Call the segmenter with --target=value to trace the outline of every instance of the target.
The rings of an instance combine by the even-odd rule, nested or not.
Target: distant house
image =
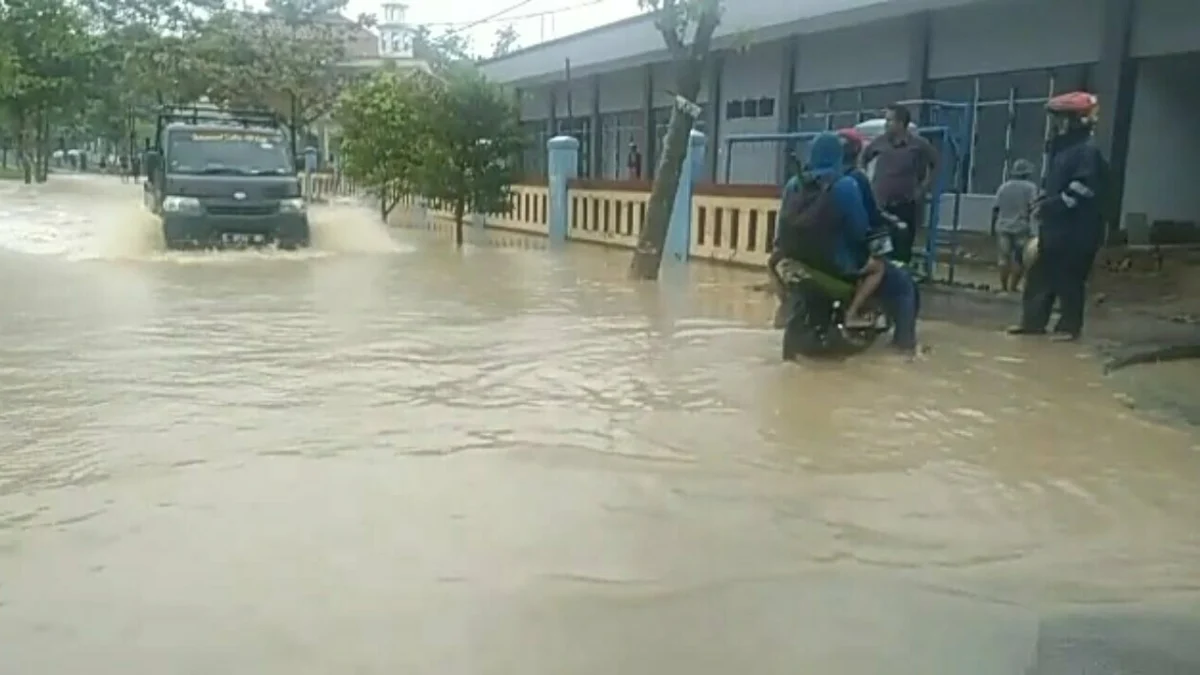
[[[347,28],[345,61],[341,65],[352,72],[365,74],[383,68],[392,68],[400,70],[418,70],[430,72],[429,63],[414,54],[414,31],[406,21],[407,5],[400,3],[390,3],[382,4],[382,14],[374,31],[344,17],[339,16],[330,20],[345,22]],[[339,144],[340,129],[332,119],[327,116],[313,125],[310,141],[320,150],[321,165],[327,167],[336,166],[336,149]]]
[[[426,61],[417,57],[414,52],[414,31],[406,21],[407,5],[400,3],[383,3],[382,14],[374,32],[355,23],[346,20],[353,28],[347,40],[346,66],[355,69],[372,70],[383,67],[392,67],[402,69],[419,69],[428,72],[429,67]]]

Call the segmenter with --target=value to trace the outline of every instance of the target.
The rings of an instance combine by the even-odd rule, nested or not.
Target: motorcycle
[[[893,329],[892,320],[878,298],[869,298],[862,311],[870,320],[865,326],[846,327],[846,311],[856,290],[857,278],[834,275],[798,260],[783,258],[774,262],[772,269],[781,299],[781,321],[783,329],[782,356],[784,360],[793,360],[798,356],[813,358],[844,358],[863,352],[872,346],[877,338]],[[874,256],[885,257],[891,250],[891,239],[885,231],[872,236],[868,243]]]

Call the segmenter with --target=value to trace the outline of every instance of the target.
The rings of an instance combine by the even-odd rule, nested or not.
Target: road
[[[1024,672],[1053,641],[1079,630],[1113,653],[1152,649],[1113,642],[1135,621],[1166,622],[1195,611],[1200,579],[1200,444],[1191,433],[1146,419],[1122,406],[1081,348],[1018,341],[995,333],[930,322],[922,329],[934,353],[914,365],[880,351],[846,364],[780,364],[766,296],[748,291],[743,273],[697,266],[654,287],[624,281],[627,254],[583,246],[552,253],[515,237],[456,253],[443,236],[379,228],[370,212],[343,205],[317,211],[316,248],[300,253],[166,254],[132,187],[112,179],[57,177],[45,187],[0,182],[0,527],[0,662],[5,673],[504,674],[1004,674]],[[1165,629],[1148,630],[1162,659],[1195,643]]]

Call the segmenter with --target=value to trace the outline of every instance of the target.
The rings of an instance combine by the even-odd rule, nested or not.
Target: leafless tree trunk
[[[630,275],[632,279],[653,280],[658,276],[682,169],[686,157],[694,119],[677,107],[673,108],[660,160],[658,164],[648,205],[645,223],[631,262]],[[668,47],[676,73],[675,94],[694,103],[698,97],[704,75],[707,70],[712,36],[720,21],[720,4],[712,0],[699,16],[691,45],[683,44],[681,24],[686,21],[683,10],[677,2],[666,2],[657,10],[658,16],[656,24]]]
[[[454,211],[455,229],[455,241],[456,247],[461,248],[464,243],[464,229],[465,203],[463,199],[458,199],[455,203]]]

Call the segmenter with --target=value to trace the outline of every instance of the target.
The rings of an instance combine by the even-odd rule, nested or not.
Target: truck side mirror
[[[148,150],[144,156],[144,163],[147,177],[153,180],[161,168],[162,162],[162,158],[161,154],[153,150]]]

